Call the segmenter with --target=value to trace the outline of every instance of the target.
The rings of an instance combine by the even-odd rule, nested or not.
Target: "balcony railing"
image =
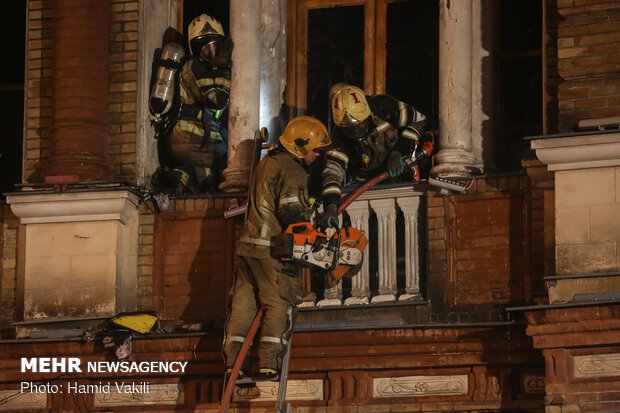
[[[359,273],[349,280],[345,280],[330,288],[319,287],[312,289],[319,299],[304,302],[299,306],[312,307],[362,305],[379,303],[421,300],[420,281],[420,244],[419,239],[421,192],[416,192],[410,186],[371,190],[365,193],[348,207],[346,211],[350,218],[352,226],[364,232],[369,240],[369,244],[364,253],[363,264]]]

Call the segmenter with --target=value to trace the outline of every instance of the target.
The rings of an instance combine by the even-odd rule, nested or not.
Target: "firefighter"
[[[366,96],[362,90],[357,87],[345,84],[336,84],[330,90],[334,128],[332,135],[334,147],[326,153],[326,166],[322,174],[322,194],[324,209],[322,223],[323,227],[335,227],[338,222],[338,207],[341,200],[341,187],[346,183],[348,178],[363,181],[384,170],[388,171],[390,177],[395,178],[404,173],[403,156],[408,155],[419,142],[421,132],[426,122],[426,117],[411,106],[388,95]]]
[[[247,218],[235,252],[235,271],[232,290],[231,307],[225,327],[225,336],[223,349],[226,367],[229,374],[259,307],[265,308],[258,348],[259,379],[274,379],[278,377],[287,342],[291,334],[296,305],[301,302],[301,290],[296,266],[285,264],[271,257],[271,237],[285,230],[291,224],[310,220],[312,208],[307,189],[307,168],[319,155],[319,150],[331,144],[326,127],[317,119],[306,116],[300,116],[291,120],[283,132],[278,144],[271,148],[257,166],[250,185]]]
[[[203,14],[193,20],[188,27],[188,38],[190,55],[183,65],[179,77],[179,90],[181,105],[179,117],[171,133],[166,137],[165,150],[168,164],[176,174],[172,178],[182,180],[181,185],[186,187],[186,192],[210,192],[215,190],[222,179],[222,171],[226,168],[227,152],[227,130],[225,112],[228,106],[230,89],[232,42],[230,38],[225,36],[222,26],[217,20],[210,16]]]

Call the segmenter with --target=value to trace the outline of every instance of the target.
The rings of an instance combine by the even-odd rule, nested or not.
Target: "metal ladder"
[[[238,375],[253,340],[258,330],[264,309],[260,308],[256,315],[234,363],[228,382],[224,381],[225,386],[218,413],[227,413],[232,397],[234,389],[237,384],[251,385],[257,383],[251,378],[246,378],[242,380],[237,380]],[[291,404],[285,402],[289,367],[292,342],[292,336],[286,345],[286,351],[283,360],[279,378],[278,396],[275,409],[276,413],[294,413]]]

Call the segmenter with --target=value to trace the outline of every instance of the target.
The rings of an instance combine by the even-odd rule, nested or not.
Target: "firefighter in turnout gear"
[[[366,96],[362,90],[357,87],[345,84],[336,84],[330,92],[332,99],[332,114],[335,126],[332,135],[334,147],[326,153],[326,167],[322,174],[322,195],[324,207],[323,227],[334,227],[338,222],[338,207],[341,200],[341,187],[350,179],[363,181],[387,169],[391,178],[396,178],[404,172],[403,156],[408,155],[419,141],[421,132],[426,122],[426,117],[411,106],[388,95]]]
[[[272,236],[284,231],[291,224],[310,220],[312,209],[307,190],[308,178],[306,169],[319,155],[319,149],[327,147],[331,142],[325,126],[317,119],[306,116],[299,116],[290,121],[279,140],[279,144],[272,147],[257,166],[250,185],[247,218],[235,252],[235,274],[233,279],[231,307],[225,327],[225,336],[223,350],[226,368],[229,373],[259,307],[264,309],[260,339],[255,341],[258,345],[259,378],[272,379],[278,376],[287,341],[291,335],[296,305],[301,302],[301,289],[296,268],[293,264],[281,262],[271,256]]]
[[[220,23],[205,13],[192,20],[188,28],[188,36],[190,55],[185,61],[179,75],[179,92],[181,103],[180,111],[173,129],[165,138],[165,151],[167,168],[184,172],[186,181],[190,179],[196,192],[210,192],[215,190],[222,179],[222,171],[226,168],[227,154],[227,137],[226,112],[229,100],[231,69],[232,40],[226,36]],[[186,192],[194,192],[186,187]]]

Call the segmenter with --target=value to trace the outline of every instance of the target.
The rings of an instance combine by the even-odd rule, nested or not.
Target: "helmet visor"
[[[218,39],[214,40],[212,40],[204,44],[201,49],[200,54],[203,60],[211,60],[215,58],[220,47],[221,41]]]
[[[369,130],[370,122],[370,118],[368,118],[356,125],[348,126],[338,127],[348,139],[354,140],[358,140],[364,138],[368,134]]]

